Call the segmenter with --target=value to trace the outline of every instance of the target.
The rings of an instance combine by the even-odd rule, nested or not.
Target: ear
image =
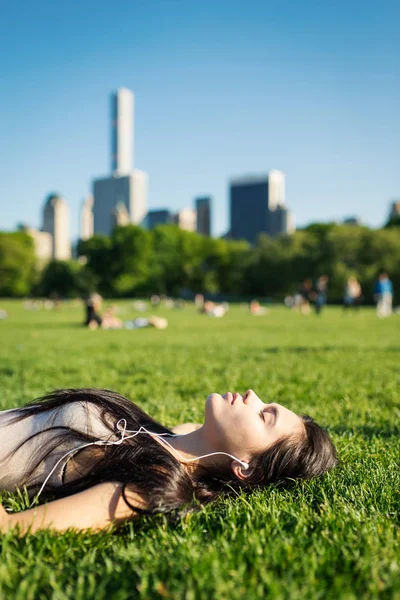
[[[231,468],[235,476],[239,479],[243,481],[250,477],[253,473],[254,472],[254,468],[249,466],[246,470],[242,464],[235,460],[234,459],[231,463]]]

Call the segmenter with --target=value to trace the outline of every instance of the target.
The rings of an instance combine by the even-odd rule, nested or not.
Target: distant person
[[[375,299],[377,303],[377,316],[380,318],[384,318],[390,316],[392,313],[393,289],[393,285],[386,271],[381,270],[378,279],[375,284]]]
[[[284,298],[284,305],[288,308],[295,309],[296,307],[296,303],[298,294],[296,294],[293,296],[289,295]]]
[[[175,309],[182,310],[186,308],[186,303],[184,299],[178,299],[174,301],[174,303],[173,308]]]
[[[140,329],[148,327],[153,327],[157,329],[166,329],[168,326],[168,320],[165,318],[155,316],[151,316],[147,318],[143,317],[139,317],[132,321],[127,321],[122,325],[127,329]]]
[[[173,299],[169,298],[165,298],[163,302],[165,307],[169,309],[175,308],[174,307],[174,303]]]
[[[113,330],[126,329],[130,330],[151,327],[158,329],[166,329],[168,326],[168,320],[165,318],[156,316],[142,317],[138,317],[133,320],[124,321],[115,315],[115,307],[111,307],[104,312],[104,314],[100,327],[106,330]],[[98,327],[94,325],[90,329],[95,329]]]
[[[102,297],[96,293],[92,293],[87,299],[85,303],[86,315],[84,325],[92,329],[98,327],[102,325],[102,317],[100,313],[101,308],[102,304]]]
[[[133,303],[133,309],[139,312],[146,312],[147,310],[147,302],[141,301],[142,300],[138,300],[134,302]]]
[[[327,302],[327,294],[328,276],[322,274],[317,280],[315,286],[314,295],[315,311],[317,315],[321,314],[324,307]]]
[[[310,304],[312,293],[312,283],[311,279],[305,279],[300,286],[297,297],[297,306],[302,314],[310,314]]]
[[[102,320],[101,327],[104,329],[122,329],[124,326],[123,320],[116,316],[116,307],[111,305],[104,313]]]
[[[344,309],[352,308],[357,309],[360,307],[362,300],[362,289],[360,284],[354,276],[350,276],[347,280],[344,293],[343,301],[343,305]]]
[[[266,309],[260,305],[259,301],[257,300],[252,300],[249,305],[249,311],[251,315],[256,316],[265,315],[266,313]]]
[[[50,295],[50,299],[53,301],[55,310],[59,310],[60,309],[62,304],[61,300],[59,296],[56,292],[52,292]]]
[[[151,304],[153,308],[159,308],[161,301],[160,296],[156,294],[155,294],[151,296],[150,301]]]
[[[199,293],[195,295],[194,303],[195,305],[198,309],[202,309],[204,304],[204,295]]]
[[[125,322],[120,318],[116,316],[116,307],[111,305],[101,316],[100,312],[103,298],[98,294],[92,294],[88,299],[86,303],[86,310],[87,312],[85,324],[88,328],[93,330],[100,328],[105,330],[130,329],[139,329],[147,327],[153,327],[159,329],[166,329],[168,325],[167,319],[161,317],[151,316],[147,318],[141,317]]]
[[[218,304],[213,302],[209,300],[206,300],[203,305],[203,306],[200,310],[200,312],[209,316],[219,318],[223,317],[226,313],[228,309],[227,303]]]

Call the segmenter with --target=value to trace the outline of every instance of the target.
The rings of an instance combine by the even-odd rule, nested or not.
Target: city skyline
[[[218,235],[206,232],[211,230],[211,197],[194,198],[194,207],[183,207],[174,212],[168,208],[150,208],[138,224],[147,229],[152,229],[159,224],[175,224],[183,229],[216,237],[236,239],[247,239],[253,243],[253,239],[249,240],[247,235],[234,236],[229,226],[226,231]],[[334,219],[330,221],[311,221],[303,226],[297,227],[294,214],[287,207],[284,196],[279,203],[272,202],[278,221],[272,227],[282,228],[281,233],[291,234],[312,224],[319,222],[368,226],[358,215],[345,214],[339,219]],[[87,240],[95,234],[94,227],[93,196],[89,194],[81,201],[79,216],[79,234],[75,238],[67,233],[66,239],[70,248],[80,240]],[[268,174],[255,174],[231,178],[228,184],[230,188],[230,222],[232,226],[232,188],[243,183],[256,184],[267,183],[271,176],[279,173],[284,176],[284,174],[272,168]],[[111,228],[120,225],[135,224],[131,219],[124,202],[116,202],[110,215]],[[42,216],[39,224],[33,224],[25,220],[19,220],[11,232],[20,229],[30,233],[35,239],[43,233],[51,233]],[[387,211],[382,226],[391,218],[397,218],[400,213],[400,201],[393,200],[387,204]],[[201,230],[204,226],[199,225],[198,206],[199,201],[208,201],[207,212],[201,219],[205,218],[207,231]],[[46,196],[41,209],[42,215],[46,213],[46,208],[51,198],[62,199],[60,194],[53,192]],[[68,232],[70,228],[69,207],[68,202],[62,197],[67,216],[63,228]],[[274,237],[278,232],[273,232],[266,220],[265,225],[259,229],[259,233],[263,232]],[[50,244],[53,248],[55,242],[53,233],[50,237]],[[188,212],[192,213],[189,218],[190,225],[186,225]],[[123,182],[128,176],[122,176],[118,178]],[[267,200],[267,220],[270,210]],[[44,254],[54,253],[54,248]],[[40,240],[42,245],[45,240]]]
[[[59,259],[68,258],[71,253],[71,243],[88,239],[96,234],[109,234],[115,226],[135,224],[151,230],[158,224],[176,224],[182,229],[212,236],[211,196],[194,197],[194,207],[183,207],[174,212],[169,208],[149,208],[147,204],[148,173],[134,168],[134,134],[135,122],[134,111],[135,97],[133,91],[126,88],[120,88],[115,92],[111,92],[111,121],[110,156],[111,172],[109,176],[92,180],[93,195],[89,193],[81,205],[79,217],[79,236],[74,240],[68,233],[70,228],[68,203],[56,193],[51,193],[45,201],[42,226],[37,228],[19,221],[19,227],[31,233],[40,255],[50,254],[47,247],[49,242],[42,234],[51,234],[52,256]],[[229,219],[228,228],[220,237],[247,241],[254,245],[260,232],[274,237],[280,234],[291,234],[296,231],[295,216],[289,209],[286,202],[286,174],[274,168],[265,173],[231,177],[229,181]],[[342,216],[341,223],[354,225],[363,223],[359,216]],[[398,211],[399,202],[392,202],[391,216]],[[58,214],[65,217],[63,221]]]
[[[189,10],[181,4],[149,3],[115,12],[114,23],[90,1],[77,8],[79,19],[63,7],[44,1],[40,8],[26,5],[22,18],[10,3],[5,9],[5,21],[19,24],[18,37],[10,26],[0,40],[0,45],[9,58],[3,71],[3,91],[0,101],[2,128],[0,197],[2,205],[1,229],[14,229],[21,218],[38,227],[42,199],[55,189],[69,202],[73,239],[78,237],[81,199],[89,193],[92,176],[109,172],[108,93],[122,85],[135,90],[137,95],[135,163],[145,166],[151,179],[148,209],[169,205],[174,212],[203,195],[213,196],[213,235],[222,235],[228,228],[229,179],[236,174],[259,173],[276,166],[287,174],[287,200],[300,228],[312,221],[340,220],[356,213],[367,226],[380,227],[386,220],[389,203],[399,196],[400,106],[400,43],[397,31],[400,9],[396,3],[385,3],[385,9],[361,2],[322,5],[314,2],[281,6],[251,1],[245,10],[236,2],[212,4],[207,1]],[[74,31],[73,41],[66,35],[59,44],[60,26],[63,31]]]

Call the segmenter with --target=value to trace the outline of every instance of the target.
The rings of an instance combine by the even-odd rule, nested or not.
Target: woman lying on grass
[[[14,491],[25,486],[33,505],[45,501],[50,502],[19,513],[9,514],[0,506],[0,532],[17,526],[20,533],[47,528],[60,531],[70,528],[100,530],[113,524],[117,525],[138,515],[175,512],[182,514],[191,508],[211,502],[221,495],[264,486],[280,480],[318,476],[335,466],[337,460],[334,447],[327,433],[308,416],[299,416],[277,403],[266,404],[250,389],[244,395],[227,393],[223,396],[213,393],[206,399],[204,425],[184,424],[171,431],[154,420],[126,398],[112,391],[91,389],[69,389],[56,391],[23,408],[0,412],[0,490]]]

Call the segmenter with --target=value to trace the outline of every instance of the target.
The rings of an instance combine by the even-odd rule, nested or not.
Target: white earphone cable
[[[64,459],[67,459],[63,468],[63,472],[68,462],[73,458],[75,453],[87,447],[95,445],[103,446],[116,445],[120,445],[126,440],[133,438],[142,433],[162,439],[160,440],[168,446],[177,457],[183,462],[188,463],[193,462],[216,455],[226,455],[242,465],[243,469],[248,469],[249,465],[245,462],[226,452],[214,452],[189,459],[182,456],[168,441],[162,438],[172,435],[168,433],[156,433],[148,431],[145,427],[141,426],[138,431],[128,430],[126,419],[122,418],[116,424],[116,433],[112,435],[122,434],[116,442],[109,439],[101,439],[81,445],[68,451],[59,458],[45,479],[39,490],[35,495],[30,506],[31,509],[42,493],[49,480],[57,468]],[[178,434],[173,434],[173,437],[178,437]],[[119,426],[122,422],[122,428]],[[128,433],[132,435],[125,435]]]

